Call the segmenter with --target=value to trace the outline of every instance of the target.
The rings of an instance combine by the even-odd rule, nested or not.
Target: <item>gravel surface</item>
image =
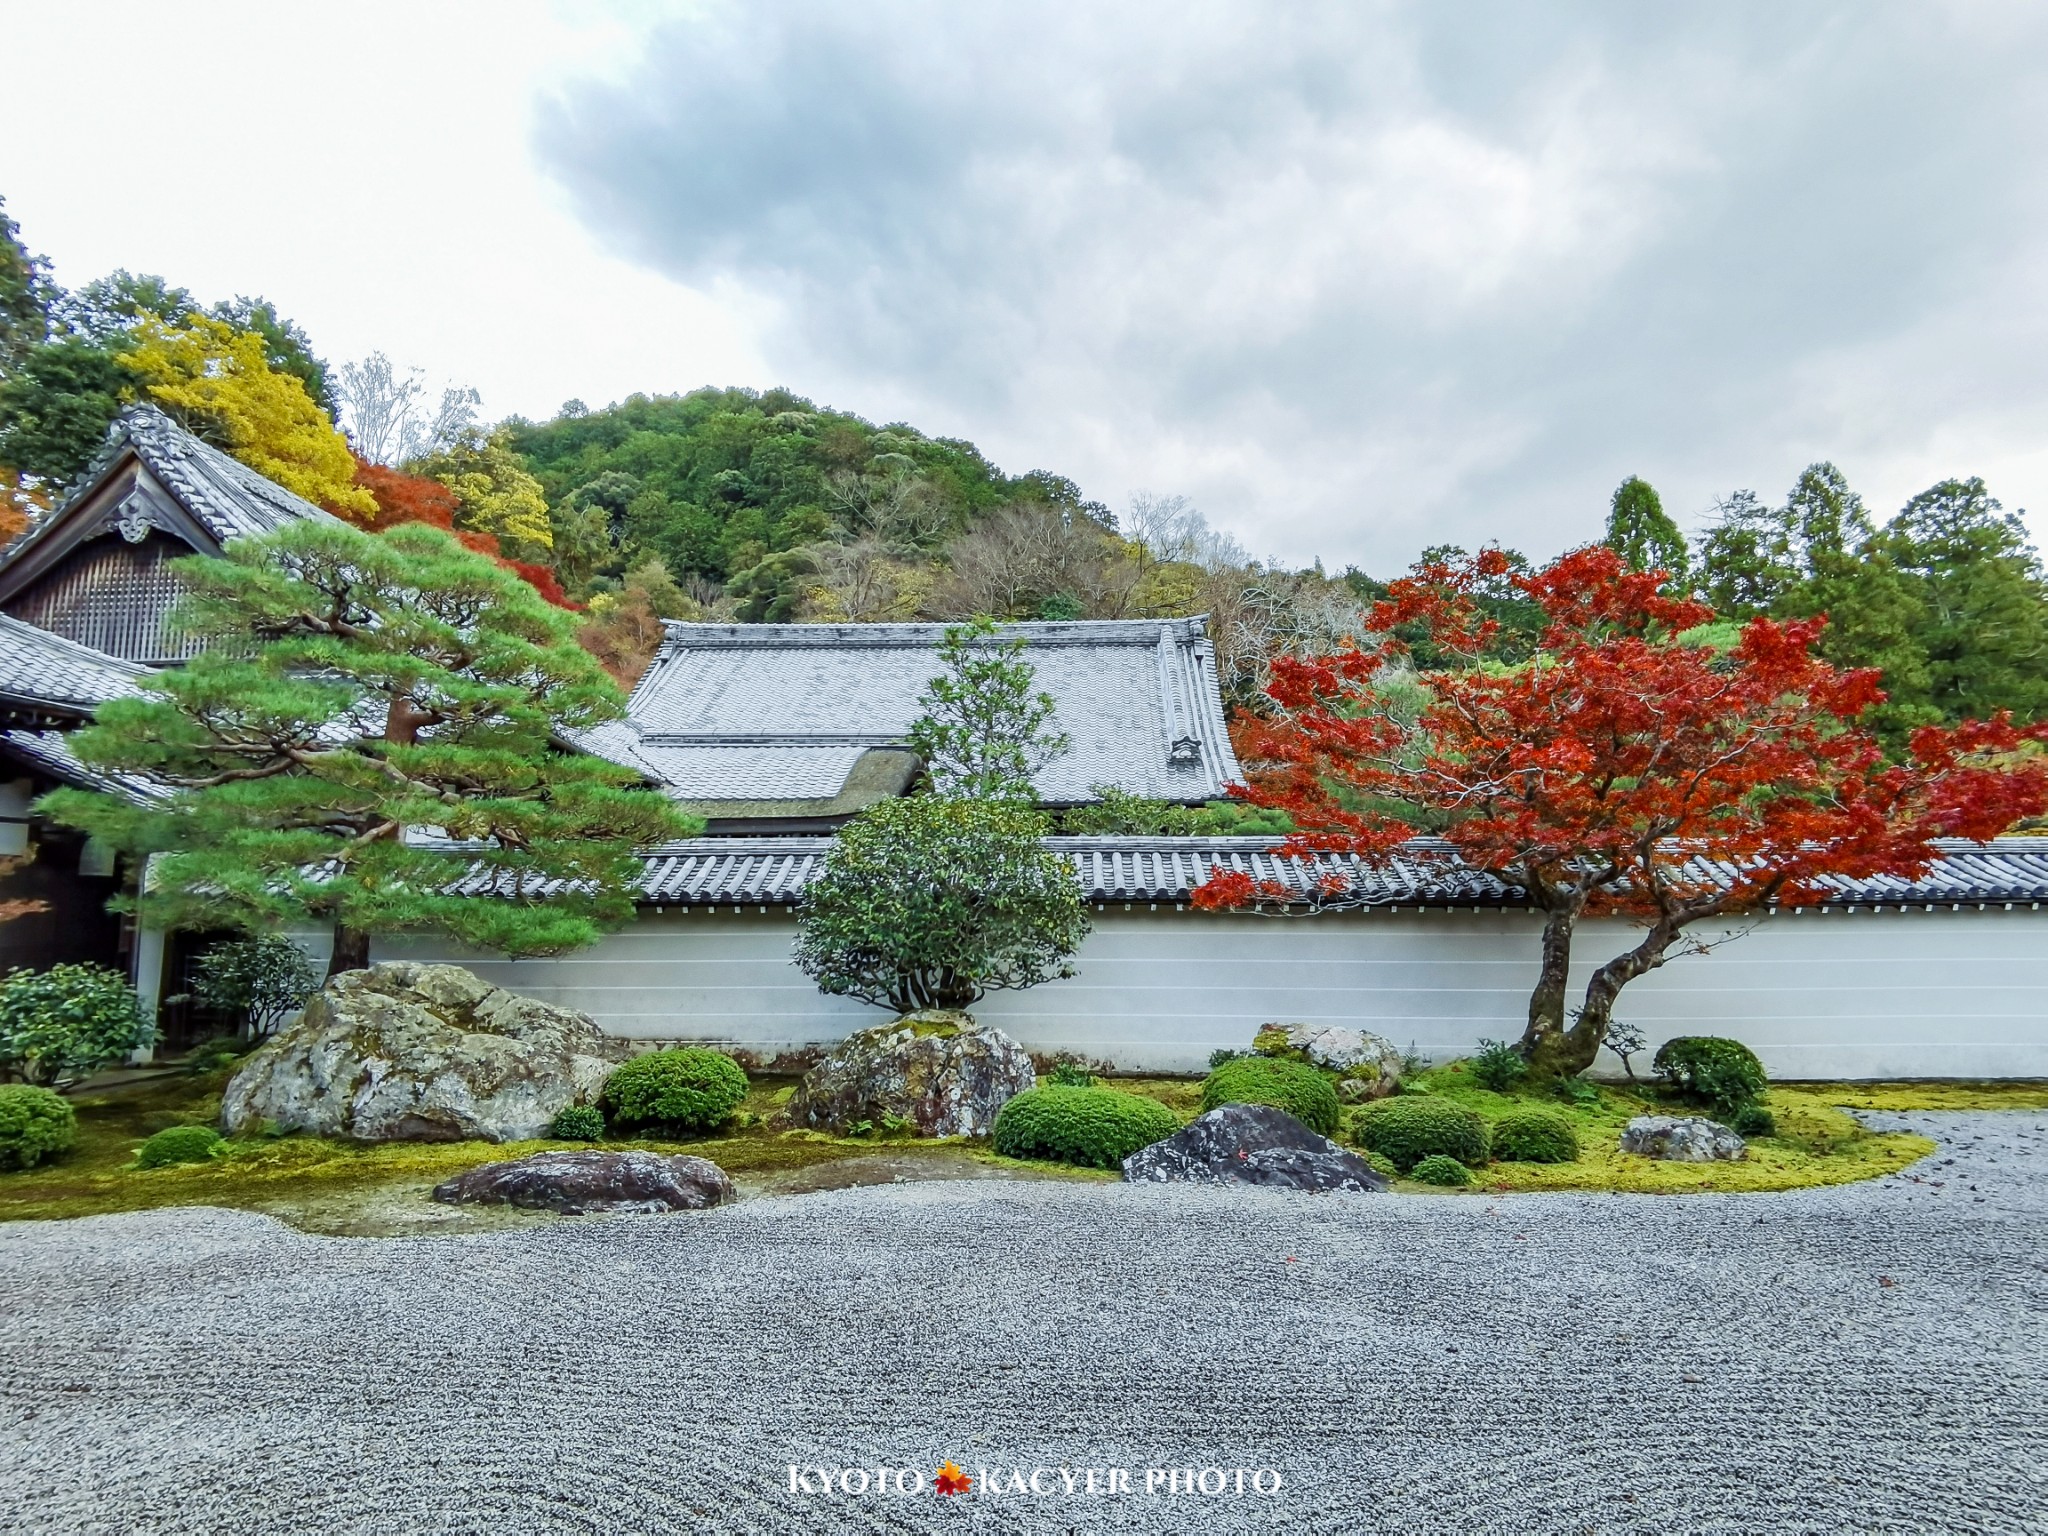
[[[906,1531],[1905,1532],[2048,1530],[2048,1114],[1872,1116],[1942,1138],[1944,1150],[1899,1177],[1839,1190],[1748,1196],[1366,1196],[1043,1183],[924,1184],[758,1200],[704,1214],[598,1219],[475,1236],[378,1240],[313,1238],[254,1215],[191,1209],[0,1229],[0,1531],[633,1533]],[[790,1492],[788,1464],[917,1471],[921,1493]],[[1246,1468],[1246,1492],[1175,1491],[1166,1469]],[[940,1498],[929,1481],[948,1456],[978,1480],[972,1494]],[[1086,1492],[1089,1468],[1127,1471],[1131,1493]]]

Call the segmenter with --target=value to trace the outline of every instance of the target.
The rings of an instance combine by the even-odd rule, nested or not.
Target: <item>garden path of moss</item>
[[[228,1073],[196,1078],[174,1078],[80,1101],[80,1144],[54,1165],[0,1175],[0,1219],[61,1218],[172,1205],[204,1204],[267,1212],[311,1232],[343,1236],[480,1231],[559,1220],[546,1213],[438,1205],[426,1198],[433,1185],[471,1166],[577,1142],[364,1145],[304,1137],[238,1140],[228,1156],[207,1164],[143,1171],[130,1167],[136,1144],[168,1125],[213,1122]],[[1753,1158],[1735,1164],[1674,1164],[1625,1156],[1616,1149],[1620,1128],[1631,1115],[1672,1109],[1644,1092],[1603,1087],[1598,1106],[1576,1106],[1547,1096],[1490,1094],[1451,1068],[1424,1074],[1423,1084],[1492,1116],[1535,1101],[1572,1119],[1586,1147],[1579,1162],[1561,1165],[1493,1164],[1479,1171],[1473,1191],[1760,1192],[1852,1182],[1896,1172],[1934,1149],[1925,1137],[1868,1131],[1837,1106],[1884,1111],[2048,1108],[2048,1083],[1798,1084],[1775,1087],[1769,1101],[1781,1134],[1752,1142]],[[789,1092],[789,1079],[758,1078],[742,1110],[752,1121],[729,1135],[686,1142],[607,1143],[706,1156],[728,1169],[746,1197],[929,1178],[1114,1180],[1115,1174],[1001,1158],[978,1142],[835,1137],[770,1129],[764,1122]],[[1198,1080],[1128,1077],[1113,1086],[1157,1098],[1188,1119],[1200,1109]]]

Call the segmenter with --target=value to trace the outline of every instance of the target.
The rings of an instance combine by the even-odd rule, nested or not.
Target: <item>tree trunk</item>
[[[1565,1014],[1572,940],[1583,901],[1565,898],[1547,909],[1538,982],[1530,998],[1527,1028],[1520,1044],[1532,1074],[1539,1077],[1566,1075],[1575,1070],[1551,1064],[1565,1033]]]
[[[1615,1005],[1623,988],[1630,981],[1661,966],[1671,946],[1679,939],[1685,920],[1667,915],[1652,926],[1638,945],[1600,967],[1589,980],[1584,1001],[1570,1030],[1554,1038],[1546,1055],[1546,1069],[1538,1075],[1554,1077],[1576,1076],[1592,1065],[1608,1033]]]
[[[370,961],[370,934],[366,931],[356,929],[337,923],[334,929],[331,955],[327,975],[329,980],[345,971],[368,968]]]

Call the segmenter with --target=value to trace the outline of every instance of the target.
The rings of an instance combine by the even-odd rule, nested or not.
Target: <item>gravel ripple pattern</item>
[[[605,1218],[465,1237],[345,1240],[304,1235],[260,1216],[199,1208],[0,1228],[0,1524],[8,1532],[524,1533],[815,1532],[2012,1532],[2048,1530],[2048,1115],[2003,1113],[1871,1116],[1940,1138],[1943,1150],[1897,1177],[1833,1190],[1744,1196],[1318,1196],[1254,1189],[1001,1182],[920,1184],[758,1200],[701,1214]],[[922,1493],[790,1492],[790,1464],[920,1470]],[[1275,1470],[1279,1493],[1146,1491],[1146,1468]],[[1011,1471],[1127,1468],[1131,1494],[1016,1490]],[[947,1457],[978,1479],[971,1494],[940,1498],[929,1479]]]

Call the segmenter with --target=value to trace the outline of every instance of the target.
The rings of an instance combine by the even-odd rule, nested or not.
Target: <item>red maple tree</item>
[[[513,560],[502,554],[499,540],[491,534],[458,528],[454,521],[460,505],[452,491],[440,482],[358,458],[354,484],[369,490],[376,501],[376,512],[368,517],[352,517],[348,520],[377,533],[404,523],[425,523],[451,532],[465,547],[490,558],[521,577],[552,605],[575,610],[552,570],[544,565]]]
[[[1369,619],[1378,643],[1331,656],[1280,658],[1268,691],[1276,710],[1240,726],[1238,748],[1251,773],[1243,798],[1289,812],[1301,830],[1277,850],[1289,857],[1348,851],[1373,862],[1429,854],[1418,835],[1442,839],[1442,852],[1520,892],[1545,916],[1539,971],[1520,1048],[1537,1076],[1573,1075],[1594,1062],[1623,986],[1674,956],[1706,948],[1685,931],[1701,921],[1826,900],[1830,879],[1920,875],[1938,858],[1937,838],[1987,839],[2048,806],[2048,759],[2027,744],[2048,742],[2048,724],[2018,728],[2007,717],[1915,732],[1904,760],[1892,761],[1858,717],[1884,697],[1875,671],[1838,669],[1813,654],[1826,621],[1751,620],[1729,649],[1693,632],[1715,617],[1706,605],[1669,589],[1663,572],[1631,572],[1608,547],[1574,550],[1538,573],[1515,573],[1501,552],[1421,565],[1394,584]],[[1539,605],[1547,621],[1534,659],[1509,668],[1478,659],[1495,631],[1473,594],[1504,579]],[[1568,1007],[1568,970],[1575,924],[1589,915],[1623,915],[1646,929],[1639,943],[1596,968],[1575,1011]],[[1194,894],[1198,905],[1220,909],[1288,894],[1237,872],[1218,872]],[[1410,677],[1396,629],[1423,633],[1469,666]],[[1347,880],[1325,877],[1313,894],[1326,906],[1352,900]]]

